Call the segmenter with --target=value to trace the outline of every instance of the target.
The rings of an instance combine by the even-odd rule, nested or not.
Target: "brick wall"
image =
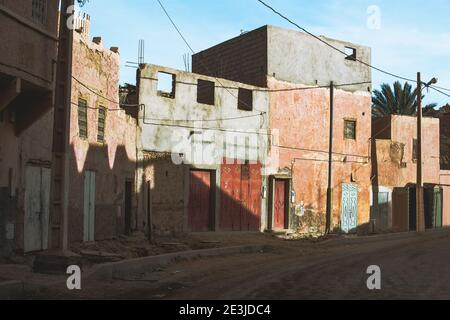
[[[267,28],[266,26],[247,33],[206,50],[197,54],[192,57],[192,71],[195,73],[223,78],[234,81],[237,81],[252,85],[263,87],[267,87]]]

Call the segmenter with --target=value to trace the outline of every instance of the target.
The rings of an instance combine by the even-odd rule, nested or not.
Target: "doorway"
[[[215,182],[215,176],[212,171],[204,170],[190,170],[189,192],[188,213],[188,224],[190,232],[206,232],[215,230],[214,223],[214,198],[213,193]]]
[[[133,181],[131,180],[126,180],[125,185],[125,202],[124,206],[125,210],[125,235],[131,235],[132,229],[131,223],[132,219],[132,205]]]
[[[40,251],[48,249],[49,214],[50,192],[51,169],[35,166],[26,166],[26,172],[25,199],[24,239],[24,251],[27,253]]]
[[[96,173],[93,171],[85,171],[84,194],[84,239],[83,237],[84,242],[90,242],[95,241],[95,189],[96,185],[95,183]]]
[[[289,227],[289,203],[290,183],[290,179],[279,179],[272,176],[270,186],[271,191],[270,194],[271,194],[270,198],[272,202],[270,205],[271,213],[269,220],[270,230],[274,231],[278,231],[287,230]]]
[[[342,200],[341,223],[341,229],[344,233],[348,233],[355,232],[358,226],[358,186],[354,184],[342,184]]]

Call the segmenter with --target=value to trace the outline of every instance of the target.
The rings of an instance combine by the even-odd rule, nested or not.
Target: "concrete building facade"
[[[47,237],[42,235],[47,229],[50,188],[49,178],[51,163],[54,81],[57,46],[57,34],[58,6],[57,1],[48,1],[26,0],[22,1],[4,0],[0,2],[0,31],[2,39],[0,46],[0,214],[0,252],[6,254],[14,250],[29,251],[46,246]],[[43,230],[43,232],[27,238],[27,234],[35,230]]]
[[[264,169],[267,161],[268,94],[261,88],[228,80],[190,73],[153,65],[142,65],[138,74],[138,88],[140,109],[139,118],[139,126],[141,130],[139,163],[143,164],[138,175],[143,177],[141,188],[143,214],[139,226],[150,225],[154,233],[161,235],[191,232],[218,231],[261,231],[266,209],[262,200],[265,181]]]
[[[272,230],[291,230],[303,233],[320,233],[324,231],[326,217],[329,133],[330,129],[330,83],[337,85],[334,96],[333,147],[333,175],[332,228],[346,232],[354,231],[369,222],[370,200],[370,166],[371,102],[371,69],[355,61],[355,57],[367,63],[371,62],[371,49],[366,47],[323,37],[321,38],[347,53],[347,57],[333,50],[306,34],[271,26],[265,26],[203,51],[193,56],[193,71],[202,74],[218,76],[267,88],[270,98],[269,127],[271,131],[270,156],[280,159],[276,165],[270,167],[268,188],[269,194],[267,201],[268,215],[265,227]]]
[[[372,216],[376,228],[384,230],[389,229],[397,231],[404,231],[415,230],[415,189],[417,178],[417,117],[393,115],[388,117],[374,118],[372,128],[373,143],[372,148],[372,182],[374,186]],[[433,118],[424,118],[423,123],[423,179],[425,186],[425,209],[427,217],[440,216],[438,220],[442,220],[442,191],[440,187],[440,180],[439,119]],[[433,224],[429,217],[427,227],[442,226],[442,221]]]

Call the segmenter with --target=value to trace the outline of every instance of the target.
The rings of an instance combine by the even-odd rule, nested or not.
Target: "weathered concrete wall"
[[[184,214],[185,202],[185,183],[184,179],[185,173],[185,166],[173,164],[170,153],[163,153],[145,152],[144,159],[144,166],[146,182],[150,183],[151,210],[153,230],[154,234],[163,235],[182,234],[185,230],[185,218]],[[148,201],[148,184],[144,188],[146,193],[142,198]],[[147,225],[148,220],[143,218],[142,225]]]
[[[219,230],[220,198],[225,196],[220,189],[221,183],[220,168],[225,158],[238,159],[243,163],[247,160],[252,163],[260,162],[265,163],[267,159],[268,128],[268,94],[260,88],[227,80],[203,76],[154,65],[147,65],[140,69],[139,94],[139,101],[141,108],[139,117],[142,134],[140,141],[142,150],[170,154],[165,160],[145,161],[144,153],[140,157],[144,164],[142,171],[146,180],[152,181],[152,194],[160,195],[159,199],[155,195],[154,211],[155,219],[153,223],[157,233],[180,232],[189,231],[187,225],[187,215],[189,195],[189,169],[211,170],[215,176],[215,214],[216,230]],[[163,72],[175,75],[175,96],[169,97],[158,92],[158,72]],[[197,97],[199,80],[209,81],[214,84],[214,105],[199,103]],[[238,110],[238,95],[239,88],[251,90],[253,99],[253,111]],[[184,191],[179,195],[180,187]],[[171,181],[166,175],[173,177]],[[143,202],[142,207],[147,207]]]
[[[443,225],[446,227],[450,227],[450,171],[446,170],[442,170],[440,174],[440,184],[442,185],[443,191]]]
[[[48,1],[45,23],[43,24],[32,19],[32,0],[17,1],[13,0],[1,0],[0,5],[0,27],[2,38],[0,45],[0,95],[1,98],[13,79],[21,78],[19,94],[7,106],[3,105],[0,108],[6,107],[0,120],[0,252],[4,247],[7,255],[11,250],[24,250],[24,226],[26,170],[28,165],[46,167],[50,166],[52,141],[53,119],[52,104],[50,100],[40,98],[44,92],[52,96],[57,43],[56,38],[58,1]],[[18,130],[20,122],[25,118],[26,126]]]
[[[406,116],[393,116],[385,118],[385,126],[391,126],[391,140],[376,139],[374,143],[376,144],[376,152],[373,156],[374,161],[372,165],[375,171],[377,180],[379,186],[392,187],[404,187],[410,184],[415,184],[417,176],[417,167],[416,160],[413,159],[413,140],[417,138],[417,118]],[[423,175],[424,183],[435,184],[439,184],[440,161],[439,156],[439,119],[429,118],[424,118],[423,123]]]
[[[371,68],[356,61],[346,59],[344,55],[334,50],[305,33],[272,26],[268,26],[268,75],[274,77],[279,80],[295,83],[299,83],[307,85],[318,85],[320,86],[329,85],[332,80],[337,84],[347,84],[354,83],[371,82]],[[342,41],[328,38],[321,36],[322,39],[340,50],[345,52],[345,48],[348,47],[356,49],[356,58],[370,64],[371,62],[371,48]],[[352,91],[367,91],[371,92],[371,83],[364,84],[346,87],[341,89]]]
[[[361,83],[361,84],[343,88],[343,90],[354,91],[371,91],[371,68],[353,60],[345,59],[344,55],[334,50],[305,33],[273,26],[265,26],[254,30],[205,50],[193,56],[192,61],[194,72],[211,76],[215,76],[259,86],[267,86],[266,74],[280,80],[293,83],[309,85],[329,85],[330,81],[334,81],[338,84]],[[371,60],[371,48],[333,39],[320,37],[340,50],[345,51],[347,47],[356,49],[356,58],[370,64]]]
[[[119,54],[90,41],[83,35],[75,33],[74,37],[73,62],[72,105],[71,111],[70,134],[71,156],[70,169],[69,226],[69,242],[79,242],[83,240],[84,194],[84,186],[85,172],[88,170],[96,172],[95,215],[95,240],[109,239],[124,233],[125,183],[127,179],[133,181],[133,208],[132,229],[138,228],[136,215],[137,199],[135,182],[136,158],[136,140],[137,126],[136,121],[126,114],[115,101],[119,101],[118,87],[119,83]],[[87,103],[88,139],[81,138],[79,134],[78,117],[78,98],[86,99]],[[97,138],[99,107],[106,107],[105,142],[99,142]]]
[[[268,99],[268,94],[259,88],[226,80],[203,76],[154,65],[146,65],[141,71],[139,93],[139,102],[142,106],[141,114],[142,139],[143,149],[151,151],[180,153],[184,154],[186,163],[197,164],[220,164],[225,155],[224,150],[231,158],[264,161],[266,154]],[[168,98],[158,95],[158,72],[164,72],[176,75],[175,99]],[[215,105],[202,104],[197,102],[197,83],[199,79],[215,83]],[[238,88],[245,88],[253,91],[253,111],[238,110]],[[248,141],[246,154],[246,138]]]
[[[328,172],[329,118],[330,94],[328,89],[315,89],[291,91],[272,92],[270,100],[270,125],[272,132],[277,132],[278,139],[272,143],[271,158],[280,160],[276,166],[271,166],[271,174],[281,173],[287,169],[292,177],[293,188],[296,194],[295,203],[290,205],[293,212],[302,202],[306,207],[305,216],[299,219],[291,216],[295,221],[291,228],[300,228],[302,232],[310,232],[323,231],[325,221]],[[359,199],[358,208],[359,224],[366,224],[369,218],[370,180],[369,143],[371,128],[371,98],[369,93],[362,92],[352,93],[341,90],[336,90],[334,107],[333,164],[333,227],[339,226],[342,198],[342,183],[357,183],[359,190]],[[357,121],[357,135],[356,140],[344,139],[344,119],[352,119]],[[275,90],[302,87],[269,77],[269,88]],[[275,159],[270,163],[276,163]]]
[[[25,191],[26,177],[25,175],[26,167],[31,165],[49,167],[51,162],[52,153],[53,112],[51,110],[17,137],[14,133],[14,125],[5,121],[0,124],[0,136],[2,136],[0,143],[0,196],[3,200],[4,206],[0,205],[0,240],[2,235],[6,236],[6,229],[9,224],[14,224],[14,228],[13,232],[14,238],[9,240],[11,247],[19,250],[23,249],[24,233],[23,235],[24,223],[25,201]]]

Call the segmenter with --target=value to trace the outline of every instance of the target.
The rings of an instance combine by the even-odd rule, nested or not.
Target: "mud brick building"
[[[49,198],[52,139],[53,104],[57,39],[58,1],[49,1],[44,6],[44,1],[32,0],[17,1],[13,0],[2,0],[0,4],[0,27],[2,38],[0,45],[0,217],[0,253],[7,254],[16,249],[24,251],[33,250],[38,245],[45,245],[48,237],[30,233],[31,229],[39,229],[46,233],[48,222],[48,204]],[[33,201],[34,195],[38,195],[37,201]]]
[[[51,173],[53,169],[52,158],[54,93],[57,50],[57,31],[58,9],[56,1],[6,1],[0,2],[0,27],[6,39],[1,44],[0,69],[0,252],[7,255],[14,251],[21,253],[29,253],[49,249]],[[118,48],[104,49],[99,37],[89,40],[90,18],[84,14],[75,16],[75,26],[73,48],[70,127],[69,212],[68,226],[70,243],[107,239],[136,230],[137,197],[135,190],[137,122],[119,107],[119,57]]]
[[[416,230],[416,195],[417,161],[417,117],[392,115],[387,117],[374,118],[372,128],[373,133],[372,156],[372,179],[374,190],[372,202],[373,206],[371,216],[377,230],[411,231]],[[433,118],[424,118],[423,123],[423,176],[425,188],[424,194],[425,208],[425,219],[427,228],[443,227],[443,190],[440,185],[440,155],[439,142],[440,128],[439,119]]]
[[[104,48],[100,37],[95,37],[91,41],[89,33],[90,17],[82,14],[78,19],[79,28],[74,33],[72,79],[72,98],[70,121],[70,128],[69,217],[69,243],[110,239],[122,234],[128,234],[137,228],[136,223],[137,198],[136,191],[136,151],[137,121],[119,107],[119,74],[120,56],[117,48]]]
[[[163,235],[190,232],[221,231],[260,231],[265,217],[266,209],[264,187],[267,183],[264,171],[268,153],[267,145],[268,105],[268,95],[263,88],[228,80],[215,78],[154,65],[141,65],[138,75],[138,86],[140,110],[139,117],[139,126],[141,130],[138,146],[140,168],[137,176],[144,178],[139,192],[144,195],[141,199],[142,217],[138,225],[151,225],[155,234]]]
[[[270,157],[276,160],[268,172],[268,197],[266,201],[268,208],[267,218],[263,222],[264,229],[275,230],[290,230],[308,233],[324,232],[326,214],[329,134],[330,122],[330,91],[327,87],[333,81],[336,86],[334,95],[333,148],[333,175],[332,228],[346,232],[353,231],[369,222],[371,184],[370,179],[371,91],[371,69],[356,62],[355,58],[371,63],[371,48],[331,39],[322,38],[347,53],[347,57],[333,50],[306,34],[271,26],[265,26],[193,55],[193,72],[224,78],[266,88],[269,92],[269,128],[271,132]]]

